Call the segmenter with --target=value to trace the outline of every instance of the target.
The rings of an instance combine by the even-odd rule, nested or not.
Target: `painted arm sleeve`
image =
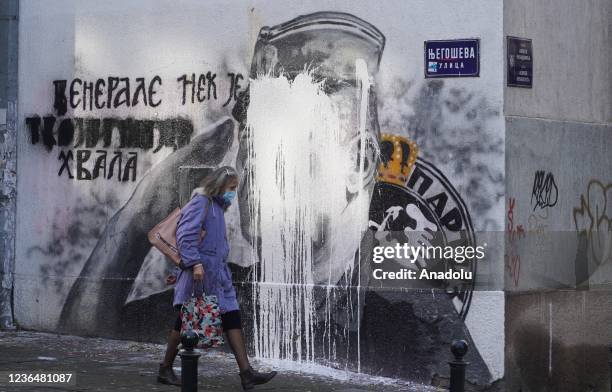
[[[197,264],[202,262],[198,249],[198,245],[200,241],[200,233],[206,210],[208,201],[206,198],[196,197],[189,202],[182,211],[180,219],[177,228],[176,234],[177,244],[184,268],[190,268]]]

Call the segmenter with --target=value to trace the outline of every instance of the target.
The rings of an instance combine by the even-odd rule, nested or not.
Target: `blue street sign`
[[[425,41],[424,46],[425,78],[450,77],[479,77],[479,39],[457,39],[455,40],[443,40]]]

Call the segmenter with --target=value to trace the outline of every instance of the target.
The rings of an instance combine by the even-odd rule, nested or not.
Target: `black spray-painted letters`
[[[100,78],[94,82],[75,78],[68,84],[68,80],[57,80],[53,81],[55,93],[54,106],[57,114],[61,116],[67,112],[68,105],[73,109],[80,108],[91,111],[95,109],[116,108],[124,106],[129,107],[140,105],[155,107],[161,105],[161,100],[156,97],[157,90],[162,84],[161,76],[155,76],[148,81],[144,77],[140,77],[131,82],[129,77],[109,77],[104,79]]]
[[[532,190],[531,203],[534,207],[534,212],[538,207],[542,209],[547,207],[551,207],[556,205],[558,198],[558,189],[553,175],[544,171],[536,171],[534,178],[533,186]]]
[[[100,177],[106,179],[112,179],[115,174],[118,181],[136,181],[137,159],[137,152],[128,152],[125,156],[125,163],[123,163],[125,154],[121,151],[114,151],[112,158],[108,156],[108,164],[107,159],[108,152],[104,150],[95,150],[96,156],[92,158],[92,151],[86,149],[82,150],[76,150],[76,180],[92,180]],[[70,161],[74,161],[75,157],[72,150],[61,150],[57,159],[62,162],[57,176],[61,176],[65,172],[67,177],[71,179],[75,178],[70,166]]]

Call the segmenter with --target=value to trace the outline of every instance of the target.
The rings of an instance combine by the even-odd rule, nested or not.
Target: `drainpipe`
[[[17,120],[17,74],[18,44],[18,14],[19,4],[18,0],[8,0],[0,3],[0,168],[0,329],[14,329],[13,308],[12,304],[14,280],[16,207],[16,171],[17,132],[16,128]]]

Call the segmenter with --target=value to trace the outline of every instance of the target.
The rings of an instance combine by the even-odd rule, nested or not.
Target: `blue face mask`
[[[223,197],[224,201],[229,204],[235,198],[236,194],[236,192],[234,191],[228,191],[224,193],[222,197]]]

